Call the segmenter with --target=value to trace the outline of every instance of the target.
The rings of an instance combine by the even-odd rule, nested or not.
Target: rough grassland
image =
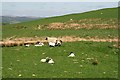
[[[33,73],[34,74],[35,74],[37,78],[74,78],[72,77],[77,78],[117,78],[118,70],[118,49],[113,47],[109,47],[116,43],[107,43],[87,42],[72,42],[70,43],[64,43],[63,46],[59,47],[54,47],[54,48],[46,46],[40,47],[36,47],[32,46],[28,47],[7,47],[3,48],[3,77],[6,78],[13,78],[20,77],[17,75],[21,74],[22,75],[21,77],[27,78],[31,78]],[[46,58],[44,57],[48,56],[54,59],[55,63],[53,65],[45,63],[41,63],[40,60],[42,58]],[[87,58],[94,58],[98,60],[98,65],[92,65],[92,61],[91,60],[87,60]],[[76,57],[74,58],[69,58],[67,57],[70,51],[76,52],[75,53]],[[82,65],[83,67],[80,66]],[[43,54],[44,53],[46,54]]]
[[[106,38],[109,34],[113,37],[117,37],[117,29],[90,29],[91,30],[85,29],[81,29],[77,30],[71,29],[63,31],[65,30],[51,30],[45,29],[49,26],[43,26],[43,30],[39,29],[41,30],[36,30],[34,29],[38,26],[36,25],[47,25],[51,23],[58,22],[66,22],[70,20],[71,19],[75,20],[76,21],[83,19],[95,19],[100,18],[101,20],[102,21],[97,21],[97,23],[102,24],[110,24],[108,25],[115,24],[112,26],[116,26],[117,22],[118,14],[117,16],[118,10],[118,8],[111,8],[109,9],[105,9],[93,11],[83,13],[79,14],[73,14],[61,16],[48,18],[38,20],[27,22],[16,24],[14,24],[3,26],[2,31],[3,36],[1,37],[5,38],[14,36],[19,37],[24,37],[28,36],[26,37],[33,36],[31,37],[36,36],[55,36],[70,35],[74,35],[82,37],[87,36],[85,35],[92,36],[97,36],[102,37],[106,36]],[[79,22],[81,23],[88,24],[88,23],[89,22],[89,24],[93,24],[95,24],[96,22],[96,21],[92,22],[94,21],[84,21],[85,22]],[[113,23],[109,21],[108,23],[108,20],[113,20],[114,22],[115,23]],[[89,27],[89,25],[87,26]],[[104,14],[101,14],[102,13]],[[115,21],[114,20],[115,18]],[[19,28],[16,28],[17,27]]]

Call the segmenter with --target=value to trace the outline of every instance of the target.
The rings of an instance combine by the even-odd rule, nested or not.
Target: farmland
[[[118,20],[118,8],[111,8],[107,9],[104,9],[77,14],[71,14],[67,15],[48,18],[37,20],[26,22],[21,23],[2,26],[2,41],[14,40],[18,40],[19,38],[29,40],[28,38],[32,38],[33,39],[37,38],[41,38],[44,40],[46,36],[55,37],[64,37],[63,42],[65,38],[64,36],[65,36],[75,37],[71,40],[66,38],[66,41],[59,47],[49,47],[48,44],[43,45],[45,46],[35,47],[34,45],[30,45],[30,47],[21,46],[9,47],[3,47],[2,50],[2,77],[5,78],[117,78],[118,76],[118,50],[119,52],[118,44],[114,39],[118,40],[118,29],[119,31],[117,24],[119,23]],[[55,62],[55,64],[50,64],[42,63],[39,61],[43,58],[48,57],[46,56],[52,57]],[[108,41],[89,41],[91,39],[98,40],[103,39],[107,40],[108,39],[114,40],[110,42]],[[76,56],[73,58],[68,58],[68,56],[70,52],[74,52]],[[82,40],[75,40],[73,39],[78,38],[82,39],[84,38],[88,40],[88,41]],[[95,61],[96,60],[98,61],[98,65],[94,65],[91,63]]]

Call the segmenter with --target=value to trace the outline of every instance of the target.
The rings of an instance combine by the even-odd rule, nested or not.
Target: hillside
[[[118,8],[110,8],[108,9],[104,9],[98,10],[82,13],[66,15],[42,19],[14,24],[6,25],[2,27],[2,38],[0,42],[0,45],[2,49],[2,78],[9,79],[7,80],[14,78],[47,78],[80,78],[106,78],[117,79],[118,77],[118,56],[120,45],[118,45]],[[56,37],[57,39],[62,41],[62,42],[61,46],[57,46],[51,47],[50,46],[47,40],[44,39],[47,37]],[[54,64],[50,64],[47,59],[44,63],[40,62],[47,57],[50,57],[55,62]],[[35,46],[37,42],[41,42],[45,45],[39,46]],[[69,57],[69,56],[71,52],[73,52],[75,56],[73,57]],[[28,46],[25,45],[27,44]]]
[[[25,26],[29,25],[42,24],[47,24],[53,22],[62,22],[70,20],[72,17],[73,20],[77,20],[89,18],[118,18],[118,8],[106,8],[108,9],[103,9],[91,11],[82,13],[72,14],[60,16],[53,17],[42,19],[35,20],[27,22],[20,23],[19,25],[27,25]]]
[[[117,31],[118,17],[118,8],[107,8],[109,9],[104,9],[92,11],[83,13],[73,14],[66,15],[62,16],[50,17],[51,18],[40,19],[32,21],[19,23],[18,24],[14,24],[3,26],[3,38],[12,37],[10,36],[22,37],[26,37],[43,36],[56,36],[69,35],[73,35],[81,37],[85,37],[87,36],[94,37],[99,35],[99,37],[104,38],[104,37],[108,37],[108,35],[111,35],[113,39],[113,37],[117,37]],[[86,33],[84,29],[91,29],[93,30],[88,30]],[[100,30],[101,29],[103,30]],[[98,33],[100,34],[97,34]]]

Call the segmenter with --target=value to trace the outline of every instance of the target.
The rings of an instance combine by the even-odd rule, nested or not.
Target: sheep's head
[[[52,58],[46,57],[46,58],[46,62],[50,62],[48,61]]]
[[[62,40],[59,41],[62,43]]]
[[[56,46],[61,46],[62,42],[62,40],[56,40],[56,44],[55,42]]]
[[[47,36],[45,39],[46,40],[48,40]]]

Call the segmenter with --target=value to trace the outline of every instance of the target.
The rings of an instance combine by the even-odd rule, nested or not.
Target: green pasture
[[[64,44],[60,47],[50,47],[46,44],[45,46],[40,47],[36,47],[32,45],[29,47],[22,46],[16,47],[4,47],[2,50],[2,61],[3,68],[2,66],[3,71],[2,74],[3,78],[117,78],[118,72],[118,49],[112,46],[117,43],[99,42],[70,42],[68,43],[62,43]],[[43,58],[48,57],[46,56],[53,58],[53,59],[55,62],[55,64],[42,63],[39,61]],[[92,62],[94,60],[87,60],[87,58],[93,58],[98,60],[98,65],[93,65]],[[71,51],[75,53],[76,57],[73,58],[69,58],[67,57]],[[17,76],[21,73],[21,77]],[[37,76],[32,76],[32,74],[34,74]],[[82,68],[81,66],[82,64]]]

